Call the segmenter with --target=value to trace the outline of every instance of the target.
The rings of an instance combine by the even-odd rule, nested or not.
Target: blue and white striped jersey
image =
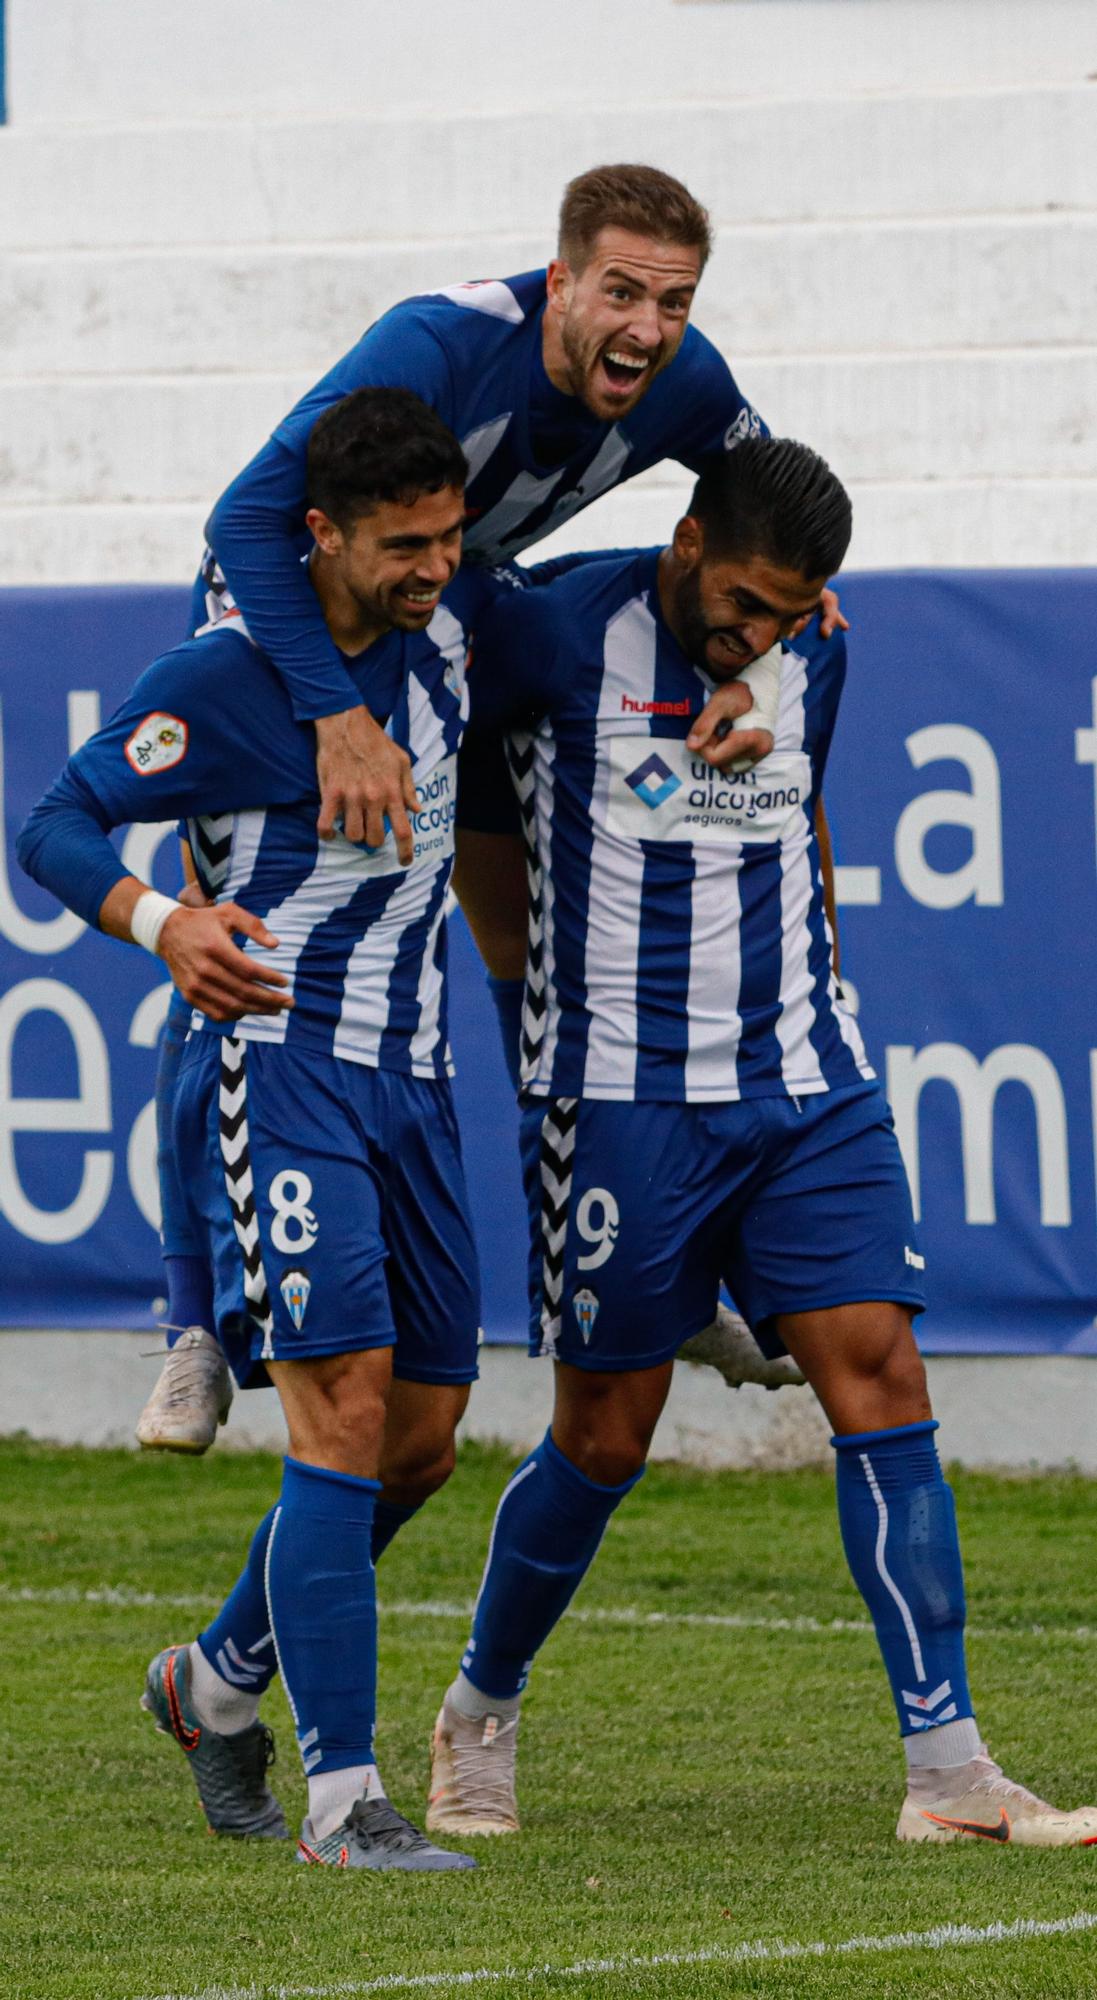
[[[263,918],[280,943],[271,953],[248,941],[244,949],[288,975],[296,1005],[284,1015],[249,1016],[220,1029],[196,1013],[195,1028],[312,1049],[351,1061],[433,1079],[452,1072],[447,1040],[445,900],[453,858],[457,752],[468,710],[466,667],[471,619],[496,585],[475,573],[456,576],[423,634],[389,633],[345,664],[366,702],[410,756],[423,810],[415,817],[415,856],[410,868],[400,866],[391,832],[378,850],[318,836],[314,730],[293,720],[288,692],[236,613],[155,661],[111,720],[75,754],[24,830],[19,853],[31,873],[93,921],[111,883],[126,873],[106,838],[108,828],[136,821],[185,820],[200,881],[218,901],[236,900]]]
[[[684,741],[713,684],[684,654],[660,613],[656,550],[584,566],[550,586],[501,603],[478,632],[472,681],[473,721],[529,728],[513,738],[513,760],[531,856],[531,927],[524,1030],[523,1086],[534,1095],[651,1101],[718,1101],[839,1089],[873,1076],[854,1020],[837,996],[813,819],[845,672],[844,642],[802,639],[786,649],[774,752],[746,775],[721,774],[687,752]]]
[[[363,386],[405,386],[434,408],[459,438],[470,464],[464,558],[487,565],[507,560],[545,537],[596,498],[668,457],[696,471],[713,455],[764,428],[717,349],[695,327],[688,327],[678,352],[633,411],[616,424],[601,421],[550,383],[542,362],[542,325],[547,297],[544,269],[506,279],[464,284],[405,300],[386,313],[277,426],[272,437],[218,501],[207,528],[211,550],[254,634],[287,678],[297,715],[312,716],[347,705],[344,674],[298,558],[311,543],[305,527],[307,440],[320,413]],[[220,582],[212,567],[208,580],[215,590]]]

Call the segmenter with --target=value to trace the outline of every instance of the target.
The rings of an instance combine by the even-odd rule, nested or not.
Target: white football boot
[[[978,1755],[957,1769],[912,1771],[896,1830],[900,1841],[941,1843],[970,1839],[1033,1847],[1097,1846],[1097,1807],[1084,1807],[1062,1812],[1007,1778],[983,1744]]]
[[[515,1787],[515,1767],[518,1714],[508,1719],[491,1714],[472,1720],[455,1709],[448,1690],[436,1722],[432,1743],[430,1791],[425,1824],[428,1832],[465,1835],[500,1835],[518,1832],[519,1825]]]
[[[145,1449],[159,1449],[198,1455],[204,1453],[214,1441],[218,1426],[225,1423],[233,1397],[231,1377],[221,1349],[211,1334],[199,1326],[188,1327],[167,1354],[161,1373],[136,1426],[136,1439]]]
[[[678,1358],[696,1365],[709,1365],[719,1372],[729,1387],[737,1388],[746,1382],[758,1384],[771,1390],[804,1384],[805,1378],[791,1357],[785,1354],[772,1359],[765,1356],[746,1323],[741,1317],[720,1303],[714,1322],[680,1346]]]

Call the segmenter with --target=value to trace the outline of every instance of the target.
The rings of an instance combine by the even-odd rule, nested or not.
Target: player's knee
[[[452,1433],[443,1440],[431,1439],[410,1440],[407,1446],[390,1450],[387,1445],[381,1469],[381,1478],[386,1495],[401,1505],[419,1505],[441,1489],[452,1474],[456,1463],[456,1444]]]
[[[854,1370],[860,1385],[882,1409],[883,1421],[908,1422],[930,1414],[930,1403],[924,1363],[914,1338],[911,1319],[905,1311],[896,1307],[880,1325],[876,1339],[863,1345],[854,1357]]]

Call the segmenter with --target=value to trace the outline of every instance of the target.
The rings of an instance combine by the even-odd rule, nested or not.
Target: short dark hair
[[[710,220],[706,210],[679,180],[656,168],[642,164],[620,164],[595,167],[573,179],[565,189],[559,216],[558,254],[576,270],[582,269],[602,228],[616,227],[668,244],[699,249],[702,270],[710,254],[712,245]]]
[[[457,439],[434,410],[412,391],[398,388],[368,387],[349,394],[319,417],[310,434],[307,451],[306,484],[308,506],[317,508],[339,526],[345,526],[383,501],[410,503],[423,494],[436,492],[446,487],[464,488],[469,467]]]
[[[852,531],[852,506],[844,487],[824,460],[806,445],[784,438],[747,438],[709,463],[695,485],[688,511],[703,526],[706,556],[761,555],[810,579],[835,573],[845,557]]]

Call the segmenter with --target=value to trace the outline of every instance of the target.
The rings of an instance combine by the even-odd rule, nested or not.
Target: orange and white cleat
[[[939,1771],[911,1772],[912,1783],[900,1813],[896,1833],[900,1841],[943,1843],[966,1839],[1041,1848],[1097,1846],[1097,1807],[1082,1807],[1069,1812],[1055,1808],[1024,1787],[1009,1780],[982,1745],[980,1754],[951,1774]]]

